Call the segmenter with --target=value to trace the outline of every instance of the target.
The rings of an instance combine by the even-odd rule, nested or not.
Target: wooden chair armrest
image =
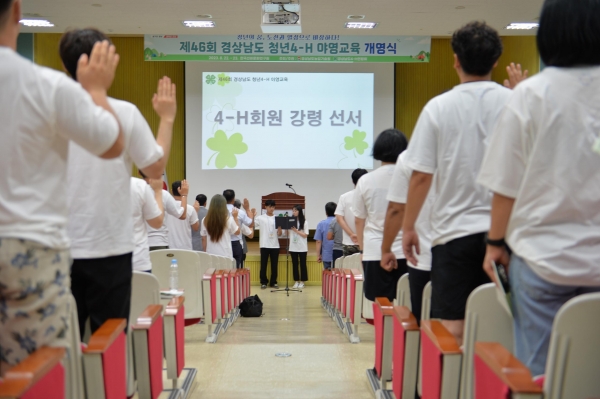
[[[425,332],[428,337],[443,355],[456,354],[461,354],[462,352],[454,336],[444,327],[440,321],[434,320],[421,320],[421,330]]]
[[[513,393],[542,393],[543,389],[534,382],[530,370],[500,344],[495,342],[475,342],[475,354],[510,388]]]
[[[210,280],[215,272],[215,268],[210,268],[206,270],[203,276],[203,280]]]
[[[63,348],[42,347],[27,357],[23,361],[6,372],[4,380],[0,385],[0,398],[16,398],[21,396],[49,372],[64,358],[66,350]]]
[[[162,313],[163,305],[150,305],[137,317],[135,324],[132,325],[132,329],[137,330],[149,329],[155,321]]]
[[[389,299],[385,297],[378,297],[374,299],[376,304],[379,307],[383,316],[392,316],[394,315],[393,306]]]
[[[405,331],[419,331],[419,326],[417,322],[416,318],[409,309],[405,306],[394,306],[394,315],[399,322],[400,322],[402,326]]]
[[[112,344],[125,329],[127,323],[126,319],[108,319],[91,337],[87,347],[83,351],[84,354],[101,354],[107,351]]]
[[[358,269],[352,269],[351,271],[353,276],[355,280],[363,280],[363,272]]]
[[[183,305],[185,300],[185,296],[178,296],[180,297],[175,297],[170,300],[166,307],[165,315],[172,316],[176,315]]]
[[[349,269],[343,269],[343,274],[344,272],[345,277],[350,278],[352,274],[352,271]]]

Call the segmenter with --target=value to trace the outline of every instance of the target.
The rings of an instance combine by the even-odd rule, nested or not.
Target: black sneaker
[[[267,287],[267,285],[263,284],[261,285],[261,289],[266,289]]]

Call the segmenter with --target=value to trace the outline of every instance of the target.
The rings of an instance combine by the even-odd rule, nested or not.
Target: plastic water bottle
[[[170,269],[170,290],[173,291],[177,291],[178,289],[178,263],[176,259],[172,259]]]

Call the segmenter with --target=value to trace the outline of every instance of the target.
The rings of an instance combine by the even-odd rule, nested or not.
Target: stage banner
[[[431,36],[358,36],[283,34],[253,34],[221,36],[205,35],[145,35],[144,54],[145,61],[207,61],[230,62],[312,62],[335,63],[383,62],[404,63],[429,62],[431,42]]]

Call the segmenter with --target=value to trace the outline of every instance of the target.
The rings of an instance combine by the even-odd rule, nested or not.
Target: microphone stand
[[[287,296],[289,297],[289,292],[292,291],[298,292],[302,292],[302,290],[301,289],[289,288],[289,253],[290,233],[289,235],[290,229],[286,230],[287,234],[286,250],[286,284],[285,288],[279,289],[271,290],[271,292],[276,292],[285,291]]]
[[[292,185],[285,184],[289,187],[287,188],[291,189],[295,194],[297,194],[295,190],[296,189],[293,189]]]

